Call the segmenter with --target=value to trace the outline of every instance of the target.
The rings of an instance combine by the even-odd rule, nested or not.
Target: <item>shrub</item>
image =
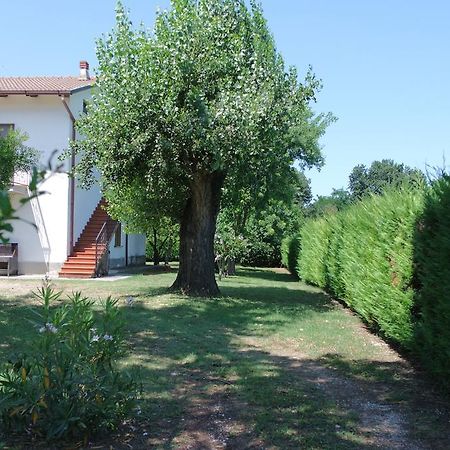
[[[415,261],[417,269],[417,280],[419,284],[419,292],[417,296],[417,308],[419,312],[415,348],[427,368],[450,388],[450,176],[445,175],[440,179],[435,181],[425,197],[425,204],[423,217],[418,221],[415,239]]]
[[[328,245],[331,229],[326,218],[307,221],[300,230],[300,234],[301,248],[299,254],[297,265],[299,277],[304,281],[320,287],[326,287],[326,278],[325,263]]]
[[[282,263],[284,267],[288,268],[291,274],[298,277],[297,268],[298,256],[300,249],[300,237],[299,234],[285,238],[282,242],[281,251]]]
[[[237,258],[240,263],[245,266],[256,267],[279,267],[281,262],[280,259],[280,249],[279,245],[273,244],[270,242],[258,241],[255,239],[246,239],[247,245],[243,247]]]
[[[280,250],[282,267],[289,268],[289,261],[288,263],[289,256],[289,252],[290,244],[293,238],[292,236],[288,236],[282,239]]]
[[[101,430],[114,428],[133,406],[137,392],[137,384],[129,374],[119,372],[116,365],[117,358],[124,354],[123,321],[116,302],[109,297],[102,305],[102,312],[94,314],[92,301],[77,293],[69,297],[69,303],[54,308],[50,305],[62,295],[46,283],[36,294],[42,303],[42,312],[34,311],[36,315],[36,336],[27,351],[11,359],[7,368],[0,376],[0,416],[4,426],[11,431],[31,433],[49,440],[67,437],[86,437],[91,433]]]

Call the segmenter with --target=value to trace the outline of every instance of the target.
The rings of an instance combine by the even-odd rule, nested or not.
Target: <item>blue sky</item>
[[[334,188],[346,187],[351,169],[358,163],[368,164],[377,159],[388,158],[424,169],[426,164],[442,166],[444,155],[450,160],[450,2],[433,0],[282,0],[262,0],[266,16],[279,48],[288,64],[297,66],[302,74],[310,63],[315,72],[323,81],[324,87],[315,106],[316,111],[331,111],[340,119],[329,128],[322,141],[326,164],[322,170],[309,172],[314,194],[327,195]],[[15,75],[63,75],[78,73],[78,60],[87,59],[95,67],[95,40],[113,27],[115,0],[80,0],[76,2],[17,0],[13,2],[1,0],[2,25],[0,29],[0,76]],[[169,0],[123,0],[130,9],[133,20],[152,27],[156,6],[167,7]]]

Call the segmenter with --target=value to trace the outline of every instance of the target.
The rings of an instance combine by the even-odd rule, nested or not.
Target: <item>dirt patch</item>
[[[199,450],[203,449],[220,450],[232,448],[249,448],[248,444],[255,439],[247,429],[247,425],[239,419],[239,411],[247,407],[242,401],[238,401],[232,391],[233,382],[208,376],[198,371],[193,371],[187,376],[182,377],[189,380],[174,392],[175,396],[186,400],[186,407],[176,436],[172,442],[173,447],[182,450]]]
[[[332,399],[341,408],[355,414],[359,422],[357,433],[363,438],[368,448],[394,449],[404,450],[447,449],[450,442],[450,433],[448,428],[435,442],[425,442],[411,436],[413,424],[422,417],[424,413],[434,414],[439,413],[447,415],[448,411],[443,411],[443,403],[435,398],[431,399],[429,393],[404,403],[396,403],[388,401],[393,387],[384,382],[367,382],[346,376],[334,367],[330,369],[327,356],[322,364],[318,361],[312,361],[305,355],[272,340],[269,345],[261,340],[253,337],[242,338],[242,352],[262,351],[267,353],[274,364],[302,379],[317,386],[328,398]],[[388,352],[387,358],[404,365],[403,373],[410,392],[416,388],[420,392],[422,381],[416,380],[412,369],[409,364],[387,346]],[[380,338],[373,336],[375,343]]]

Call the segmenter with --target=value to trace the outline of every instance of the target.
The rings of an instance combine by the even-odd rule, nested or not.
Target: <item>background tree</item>
[[[299,228],[312,197],[310,182],[303,173],[292,166],[283,178],[277,179],[276,184],[263,196],[257,196],[255,200],[234,189],[234,196],[240,194],[240,198],[233,204],[225,195],[224,206],[219,216],[218,233],[224,242],[220,247],[220,252],[227,248],[232,256],[228,256],[228,274],[234,274],[234,261],[251,266],[280,266],[281,262],[280,248],[283,237],[292,234]]]
[[[178,258],[178,254],[179,224],[173,221],[173,219],[166,217],[161,217],[150,224],[150,230],[147,231],[147,258],[151,259],[154,265],[158,265],[163,261],[166,265],[175,258]]]
[[[219,293],[214,274],[214,238],[223,187],[230,191],[247,188],[250,196],[254,198],[272,185],[271,179],[282,177],[296,160],[306,165],[318,164],[322,159],[317,141],[328,117],[313,115],[309,105],[320,87],[319,82],[310,71],[304,82],[299,84],[296,69],[287,70],[270,33],[260,7],[253,1],[249,10],[244,0],[172,0],[170,9],[158,14],[153,35],[142,29],[135,32],[122,6],[118,7],[116,29],[98,43],[99,74],[93,100],[84,119],[78,122],[79,130],[87,139],[73,144],[84,155],[78,169],[88,183],[90,170],[95,166],[101,171],[103,189],[117,218],[128,222],[127,204],[131,193],[137,193],[142,202],[133,216],[145,215],[145,210],[159,210],[164,215],[180,222],[180,263],[178,275],[173,287],[186,293],[200,295],[215,295]]]
[[[243,252],[240,256],[240,262],[246,265],[262,267],[279,267],[281,264],[281,255],[280,251],[282,239],[286,236],[292,235],[298,230],[304,218],[301,210],[296,204],[287,204],[281,201],[271,200],[267,206],[261,211],[251,216],[247,224],[244,236],[248,244]]]
[[[243,235],[244,234],[237,234],[229,217],[227,217],[227,210],[222,210],[218,217],[217,229],[215,239],[216,268],[219,274],[219,280],[224,275],[231,276],[236,274],[236,261],[240,261],[240,256],[244,253],[248,244]]]
[[[11,183],[14,173],[20,171],[30,171],[33,166],[37,164],[39,155],[37,151],[24,145],[27,138],[26,135],[18,131],[11,131],[4,137],[0,136],[0,190],[4,189]]]
[[[166,262],[175,256],[178,258],[178,248],[174,251],[174,247],[179,245],[179,223],[159,209],[156,203],[151,202],[145,207],[147,200],[147,194],[145,188],[139,189],[134,189],[130,187],[124,187],[118,198],[116,195],[117,191],[110,191],[108,196],[109,202],[109,211],[113,216],[122,217],[126,217],[126,232],[143,233],[147,236],[147,245],[146,254],[147,258],[153,261],[154,265],[159,265],[162,261]]]
[[[309,204],[306,210],[306,215],[309,217],[318,217],[323,216],[329,214],[333,214],[344,209],[347,206],[353,202],[352,197],[350,193],[344,189],[340,188],[341,189],[333,189],[331,195],[327,196],[318,196],[313,202]]]
[[[374,161],[369,168],[362,164],[354,167],[349,177],[349,189],[353,199],[358,200],[366,195],[371,194],[381,195],[387,187],[398,187],[403,184],[409,184],[415,186],[426,181],[424,174],[418,169],[413,169],[403,164],[396,163],[392,160],[388,159],[384,159],[380,161]]]
[[[303,212],[310,204],[313,198],[311,186],[310,181],[303,172],[299,171],[295,171],[296,175],[293,186],[294,188],[294,202]]]
[[[32,171],[32,175],[29,187],[32,196],[20,200],[20,204],[24,204],[44,192],[38,191],[38,183],[45,177],[45,171],[38,171],[34,166],[38,159],[39,153],[35,150],[24,145],[27,136],[17,131],[11,131],[4,137],[0,136],[0,235],[0,242],[4,243],[8,242],[7,234],[13,231],[13,222],[19,219],[17,212],[12,205],[7,188],[11,181],[16,171]]]

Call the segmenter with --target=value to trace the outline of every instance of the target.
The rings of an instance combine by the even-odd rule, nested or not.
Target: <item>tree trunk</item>
[[[227,265],[227,272],[228,276],[235,276],[236,274],[236,264],[234,259],[232,258],[228,258]]]
[[[160,256],[157,244],[158,239],[157,238],[157,232],[156,228],[153,228],[153,264],[156,266],[158,266],[160,262]]]
[[[160,256],[158,251],[157,249],[154,253],[153,261],[153,265],[156,266],[158,266],[160,263]]]
[[[223,173],[215,172],[211,174],[200,174],[195,177],[191,186],[191,196],[187,202],[182,217],[180,229],[180,254],[178,274],[172,288],[189,295],[211,297],[216,296],[220,294],[215,278],[214,253],[214,239],[216,228],[216,222],[220,204],[221,190],[224,179]]]

